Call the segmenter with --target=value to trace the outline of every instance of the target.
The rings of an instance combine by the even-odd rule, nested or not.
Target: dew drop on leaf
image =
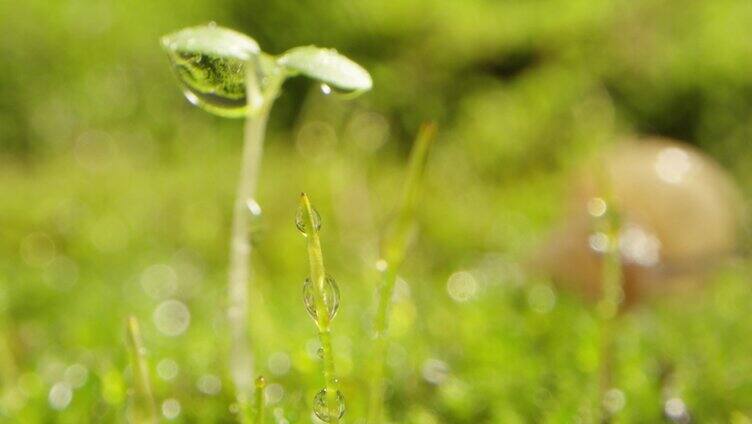
[[[323,300],[329,315],[330,320],[334,318],[338,310],[340,301],[340,295],[337,283],[331,276],[326,276],[324,281]],[[317,320],[317,316],[314,293],[314,286],[310,278],[306,278],[304,282],[303,293],[304,291],[304,301],[306,309],[310,316],[315,320]]]
[[[346,407],[345,406],[345,401],[344,397],[340,391],[337,392],[335,403],[330,409],[327,399],[327,389],[323,389],[315,395],[313,403],[313,409],[316,416],[324,422],[329,422],[333,421],[335,417],[338,419],[344,415]]]
[[[213,114],[225,117],[245,117],[247,103],[245,82],[248,63],[256,58],[260,51],[258,44],[252,39],[241,33],[214,25],[208,25],[188,28],[166,36],[162,38],[162,44],[168,54],[174,71],[177,75],[186,98],[192,103]]]

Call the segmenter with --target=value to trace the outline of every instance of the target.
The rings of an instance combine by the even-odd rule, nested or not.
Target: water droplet
[[[304,217],[304,212],[301,206],[296,213],[295,222],[297,228],[303,236],[307,236],[306,229],[306,223]],[[312,208],[313,216],[313,223],[314,221],[316,231],[319,231],[321,227],[321,218],[319,214],[315,208]]]
[[[689,154],[684,149],[677,147],[667,147],[660,151],[657,156],[654,164],[654,168],[656,173],[660,179],[670,184],[680,184],[684,179],[691,169],[692,165]]]
[[[619,249],[622,259],[626,262],[635,264],[646,267],[657,265],[660,259],[661,242],[657,237],[640,226],[632,224],[627,224],[621,231],[619,237]]]
[[[171,398],[165,400],[162,404],[161,408],[162,410],[162,414],[169,420],[175,419],[180,415],[181,411],[181,404],[177,399]]]
[[[430,383],[438,385],[446,381],[449,373],[449,367],[447,363],[438,359],[430,358],[425,361],[422,367],[422,374],[424,379]]]
[[[326,276],[324,281],[323,296],[323,300],[329,315],[330,320],[334,318],[339,308],[340,296],[339,290],[336,282],[332,277]],[[311,317],[315,320],[317,319],[313,284],[309,278],[305,279],[303,288],[304,296],[304,301],[306,309]]]
[[[199,391],[205,394],[210,395],[217,395],[221,391],[222,385],[220,378],[215,375],[209,374],[205,374],[198,378],[196,385]]]
[[[602,402],[605,409],[612,415],[617,413],[623,409],[626,402],[626,398],[624,392],[616,388],[612,388],[607,391],[604,395]]]
[[[264,389],[264,393],[267,404],[275,404],[281,401],[284,396],[284,388],[279,384],[273,383],[268,386]]]
[[[79,388],[83,386],[88,379],[88,369],[84,365],[80,364],[73,364],[66,369],[64,373],[64,379],[71,387],[75,388]]]
[[[360,90],[347,90],[343,89],[324,83],[320,84],[320,89],[323,94],[327,96],[331,95],[346,99],[354,98],[361,94],[364,91]]]
[[[306,343],[306,352],[309,358],[314,359],[318,359],[318,350],[321,346],[320,340],[316,337],[314,337],[309,339]]]
[[[72,400],[73,396],[73,392],[71,386],[66,382],[59,382],[54,384],[50,390],[48,397],[48,400],[51,407],[56,410],[63,410],[69,405]]]
[[[376,261],[375,266],[378,272],[385,272],[388,268],[388,262],[384,259],[380,259]]]
[[[290,357],[287,353],[283,352],[276,352],[271,354],[267,362],[268,367],[272,374],[277,375],[283,375],[287,374],[290,370],[291,366],[291,361]]]
[[[596,218],[604,216],[607,211],[607,205],[604,199],[598,197],[594,197],[589,199],[587,203],[587,211],[591,216]]]
[[[178,278],[176,273],[172,267],[164,264],[157,264],[149,267],[143,271],[140,277],[140,282],[145,292],[151,297],[155,299],[163,299],[174,295],[178,288]]]
[[[590,247],[590,249],[599,254],[604,254],[608,252],[610,245],[610,240],[607,234],[603,232],[597,232],[590,235],[588,239],[588,243]]]
[[[155,325],[160,332],[168,336],[177,336],[186,331],[190,323],[190,313],[185,304],[177,300],[168,300],[161,303],[155,310],[153,316]]]
[[[26,264],[35,267],[45,267],[49,265],[54,261],[56,254],[56,249],[55,244],[51,237],[44,233],[33,233],[24,238],[20,247],[20,253],[23,260]]]
[[[527,298],[530,306],[533,311],[540,314],[545,314],[551,311],[555,305],[556,301],[556,296],[553,290],[550,286],[542,284],[536,284],[529,289]]]
[[[327,399],[327,389],[323,389],[315,395],[313,403],[313,409],[316,416],[324,422],[331,422],[336,417],[341,419],[345,412],[345,401],[344,397],[340,391],[337,391],[335,403],[330,409]]]
[[[690,422],[690,417],[686,405],[682,399],[677,397],[669,398],[665,403],[664,408],[664,412],[666,416],[671,422],[678,423],[686,423]]]
[[[457,302],[466,302],[473,299],[476,295],[478,288],[478,284],[472,273],[465,271],[461,271],[453,274],[449,277],[447,284],[447,292],[452,299]]]
[[[246,200],[246,207],[249,214],[248,227],[248,232],[250,236],[251,240],[257,241],[257,239],[262,230],[262,210],[258,202],[254,198],[250,198]]]
[[[189,28],[163,38],[162,43],[169,56],[173,68],[180,81],[185,96],[191,103],[219,116],[232,117],[245,117],[247,103],[245,82],[247,64],[260,52],[256,42],[243,34],[211,24],[205,26]]]
[[[165,358],[158,362],[156,368],[157,374],[161,379],[166,381],[174,379],[178,375],[179,371],[179,367],[176,361],[169,358]]]
[[[250,198],[246,200],[246,205],[252,217],[258,217],[262,214],[262,210],[259,204],[255,199],[251,198]]]

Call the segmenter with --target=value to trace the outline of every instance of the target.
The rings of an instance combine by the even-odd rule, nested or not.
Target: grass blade
[[[384,358],[386,353],[388,321],[388,311],[398,271],[404,259],[413,223],[421,186],[420,181],[426,164],[429,148],[435,138],[436,130],[436,125],[432,123],[426,123],[421,127],[412,150],[401,203],[396,217],[382,242],[381,252],[380,269],[382,273],[375,316],[373,325],[374,341],[374,346],[369,406],[369,423],[380,423],[383,419],[384,375]]]
[[[139,326],[137,319],[133,316],[129,316],[127,324],[127,340],[130,353],[131,364],[133,383],[133,388],[131,402],[128,413],[130,422],[141,424],[152,423],[158,423],[157,413],[150,382],[149,372]]]

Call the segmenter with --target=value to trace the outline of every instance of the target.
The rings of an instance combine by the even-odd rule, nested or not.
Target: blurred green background
[[[308,271],[304,245],[293,223],[299,192],[307,191],[323,217],[322,241],[328,272],[337,278],[343,299],[334,325],[336,362],[347,404],[346,422],[362,423],[366,413],[370,313],[377,277],[378,240],[398,200],[411,140],[423,120],[437,121],[440,133],[430,158],[418,220],[420,232],[403,268],[392,313],[392,344],[389,350],[388,413],[394,422],[440,423],[590,422],[597,401],[598,331],[593,307],[544,279],[529,277],[523,264],[563,214],[570,174],[590,153],[626,134],[654,134],[680,139],[699,147],[727,168],[748,195],[752,165],[752,2],[745,0],[688,1],[482,0],[240,1],[30,0],[0,3],[0,336],[0,422],[123,422],[129,382],[124,336],[125,317],[132,313],[141,320],[157,398],[166,422],[231,422],[233,395],[226,367],[225,281],[231,210],[241,146],[242,122],[213,117],[185,102],[157,40],[164,33],[210,21],[245,32],[273,54],[304,43],[333,47],[367,67],[374,79],[374,90],[352,101],[324,95],[308,79],[289,80],[272,113],[258,199],[264,214],[254,225],[256,280],[252,287],[251,324],[257,371],[268,377],[269,422],[311,422],[311,400],[322,385],[314,328],[303,307],[301,288]],[[613,399],[617,422],[687,422],[750,422],[752,415],[752,364],[750,264],[743,256],[714,273],[702,291],[653,299],[619,320]],[[161,319],[159,306],[186,305],[191,324]]]

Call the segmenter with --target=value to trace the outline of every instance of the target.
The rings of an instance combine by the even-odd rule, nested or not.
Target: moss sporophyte
[[[321,221],[319,215],[312,206],[307,196],[301,193],[299,209],[295,219],[297,228],[306,239],[310,270],[310,276],[306,278],[303,287],[305,308],[317,326],[323,364],[324,387],[315,396],[313,402],[313,409],[316,416],[324,422],[337,424],[345,412],[345,398],[338,388],[331,339],[331,321],[335,316],[339,306],[339,290],[335,280],[326,274],[319,236]]]
[[[359,65],[334,50],[310,46],[295,47],[277,56],[263,52],[256,41],[244,34],[211,23],[206,25],[188,28],[163,37],[161,43],[167,53],[184,94],[191,103],[215,115],[231,118],[245,118],[244,141],[241,167],[234,208],[230,249],[228,288],[228,318],[231,343],[229,358],[231,375],[241,409],[246,412],[254,386],[253,365],[248,331],[249,307],[248,284],[252,274],[249,258],[251,251],[249,236],[252,217],[260,211],[256,196],[266,125],[272,106],[286,79],[298,75],[313,79],[325,87],[355,95],[370,90],[372,81],[368,72]]]

